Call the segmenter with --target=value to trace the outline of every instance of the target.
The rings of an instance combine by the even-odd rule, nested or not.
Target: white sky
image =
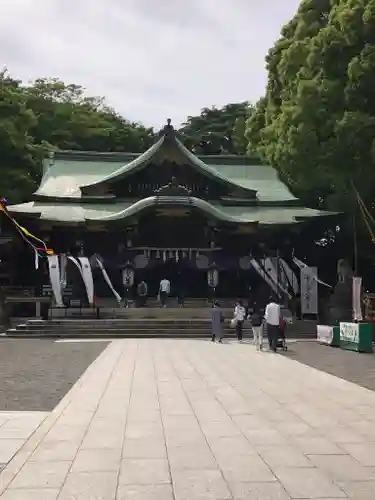
[[[203,107],[215,105],[219,107],[228,103],[248,100],[253,103],[264,94],[266,79],[264,57],[279,35],[280,29],[295,13],[300,0],[1,0],[0,27],[0,66],[6,66],[12,76],[28,81],[40,77],[60,77],[64,82],[79,84],[85,87],[89,95],[104,96],[108,104],[116,108],[125,118],[161,128],[168,116],[176,126],[189,115],[197,115]]]

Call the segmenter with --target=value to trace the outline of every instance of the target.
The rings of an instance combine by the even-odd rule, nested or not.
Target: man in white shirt
[[[268,340],[270,349],[276,352],[276,346],[280,328],[280,321],[281,313],[280,306],[274,298],[271,299],[265,310],[265,318],[267,325]]]
[[[160,301],[163,307],[167,307],[166,306],[167,299],[170,293],[170,291],[171,285],[169,280],[165,278],[160,281],[159,289]]]

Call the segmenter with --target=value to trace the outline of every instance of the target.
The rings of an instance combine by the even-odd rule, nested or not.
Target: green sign
[[[340,323],[340,346],[342,349],[355,351],[358,352],[373,352],[372,343],[372,328],[371,324],[365,323]]]

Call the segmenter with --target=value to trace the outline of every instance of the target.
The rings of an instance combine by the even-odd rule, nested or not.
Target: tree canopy
[[[186,146],[198,153],[211,154],[219,154],[223,152],[231,154],[241,154],[245,153],[247,145],[247,141],[245,137],[245,124],[248,117],[250,116],[252,109],[248,101],[243,102],[228,104],[220,108],[215,107],[207,108],[203,108],[199,116],[189,116],[186,121],[179,130],[179,132]]]
[[[373,209],[375,193],[375,89],[373,82],[375,75],[375,0],[303,0],[295,16],[282,30],[280,38],[270,50],[267,57],[268,81],[265,97],[259,101],[247,122],[247,136],[250,149],[255,150],[268,162],[277,167],[283,178],[306,204],[353,213],[356,206],[353,185],[358,189],[369,208]]]
[[[25,85],[9,76],[4,70],[0,75],[0,195],[7,197],[12,203],[27,199],[35,188],[41,176],[41,160],[48,151],[60,149],[107,151],[123,151],[142,152],[153,144],[155,136],[153,129],[128,121],[113,110],[106,106],[102,98],[88,97],[83,87],[73,84],[66,84],[57,79],[38,79],[30,85]]]

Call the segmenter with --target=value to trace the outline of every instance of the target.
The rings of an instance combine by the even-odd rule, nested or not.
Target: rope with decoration
[[[24,227],[19,224],[10,214],[7,208],[8,203],[7,199],[3,198],[0,201],[0,210],[13,224],[20,235],[27,244],[32,247],[35,253],[40,257],[51,255],[55,255],[53,249],[48,248],[45,242],[33,234]],[[33,240],[42,246],[35,245],[32,240]]]

